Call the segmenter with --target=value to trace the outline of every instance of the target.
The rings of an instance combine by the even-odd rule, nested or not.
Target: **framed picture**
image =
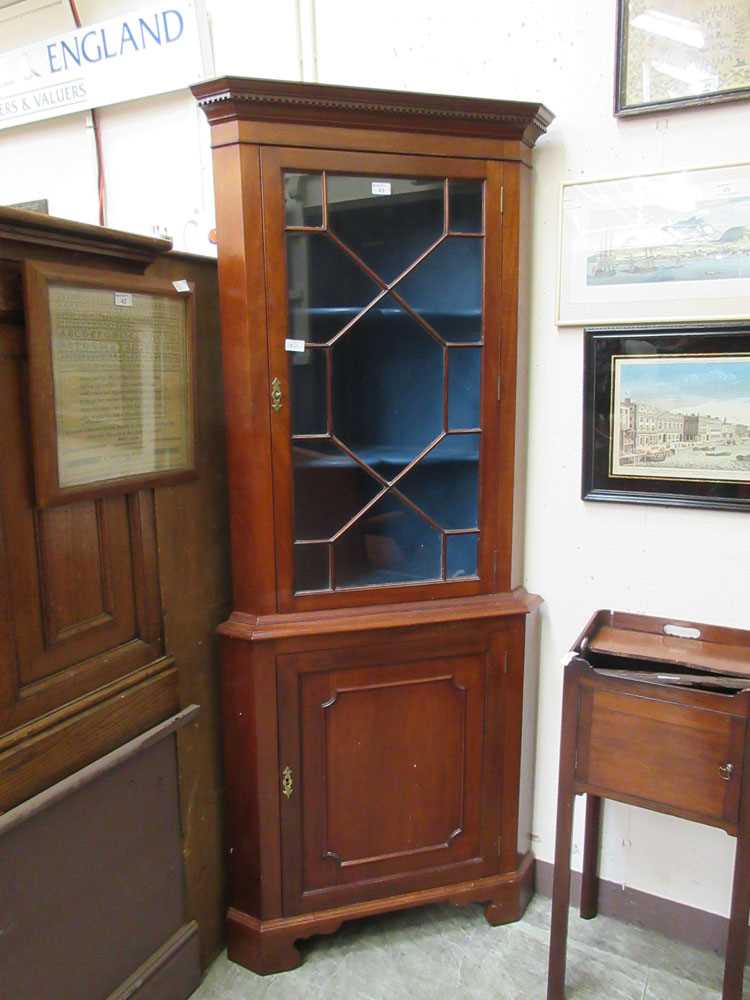
[[[750,318],[750,163],[562,185],[558,300],[558,326],[584,326],[588,324],[730,320]]]
[[[195,329],[193,288],[188,282],[173,282],[93,269],[25,262],[24,289],[28,327],[30,404],[36,503],[41,507],[186,480],[196,475],[196,395],[194,349]]]
[[[617,48],[615,95],[615,115],[624,116],[750,98],[750,5],[744,0],[618,0]]]
[[[585,330],[582,499],[750,511],[750,323],[698,325],[688,327],[660,326],[591,329]]]

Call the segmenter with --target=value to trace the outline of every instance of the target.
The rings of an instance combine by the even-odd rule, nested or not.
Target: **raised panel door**
[[[492,874],[498,870],[498,818],[500,778],[500,726],[497,714],[502,672],[483,642],[467,642],[459,648],[411,643],[376,648],[313,652],[279,658],[281,759],[293,786],[281,791],[285,910],[291,913]]]

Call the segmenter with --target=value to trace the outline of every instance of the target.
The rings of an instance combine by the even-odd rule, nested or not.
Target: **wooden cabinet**
[[[530,889],[531,857],[518,827],[526,617],[539,601],[521,589],[519,436],[516,387],[526,379],[519,342],[531,148],[552,117],[541,105],[226,78],[193,88],[212,125],[230,472],[234,613],[222,628],[231,956],[262,973],[290,967],[300,961],[292,942],[360,915],[443,899],[483,901],[492,923],[519,917]]]

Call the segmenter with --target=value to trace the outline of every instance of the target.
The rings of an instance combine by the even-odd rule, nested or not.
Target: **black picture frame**
[[[710,92],[701,92],[674,99],[633,104],[627,102],[627,62],[625,50],[630,24],[630,0],[616,0],[617,6],[616,31],[616,54],[614,100],[614,115],[621,118],[706,105],[713,105],[727,102],[750,99],[750,87],[728,88]]]
[[[744,369],[745,357],[750,372],[750,321],[706,324],[648,325],[587,328],[584,332],[584,369],[582,487],[582,500],[745,511],[750,511],[750,425],[747,436],[747,448],[742,444],[745,424],[725,420],[724,427],[710,422],[723,419],[721,414],[705,412],[710,403],[696,407],[696,415],[684,413],[685,407],[658,411],[663,417],[655,423],[646,423],[649,403],[639,404],[635,397],[619,400],[616,391],[616,368],[622,362],[637,360],[643,370],[650,360],[678,358],[701,365],[739,362]],[[733,474],[744,471],[744,463],[738,460],[748,454],[746,479],[729,481],[720,477],[731,474],[727,469],[706,471],[706,478],[688,478],[660,463],[723,458]],[[642,444],[657,442],[660,425],[673,430],[681,425],[662,419],[685,416],[681,432],[660,435],[668,443]],[[639,434],[639,426],[648,427],[648,433]],[[633,471],[624,469],[632,457]],[[662,364],[659,371],[666,374],[669,369]],[[703,423],[695,419],[702,409]],[[615,407],[624,407],[616,418]],[[734,444],[723,443],[734,436]]]

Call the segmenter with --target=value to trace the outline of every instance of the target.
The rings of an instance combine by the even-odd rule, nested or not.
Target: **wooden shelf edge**
[[[256,616],[236,611],[216,630],[224,637],[249,641],[269,641],[295,637],[357,632],[404,627],[488,619],[530,614],[542,603],[542,598],[519,588],[511,592],[453,599],[360,607],[298,613]]]

